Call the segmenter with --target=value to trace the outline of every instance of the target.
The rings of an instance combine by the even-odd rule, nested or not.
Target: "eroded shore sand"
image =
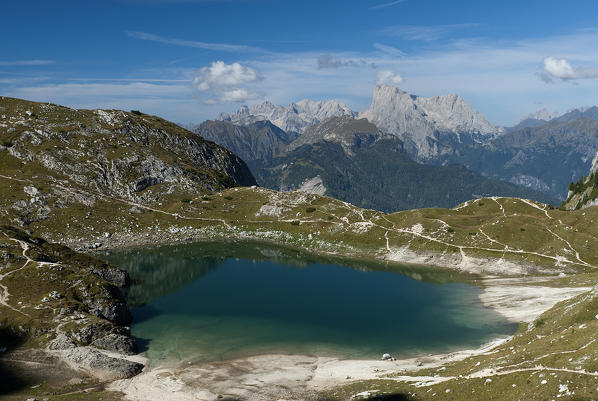
[[[147,368],[143,373],[133,378],[114,382],[110,388],[126,394],[127,399],[135,401],[176,401],[199,400],[240,399],[249,401],[307,399],[319,392],[351,381],[374,379],[393,373],[398,375],[394,380],[416,382],[420,385],[432,384],[445,379],[441,377],[417,377],[412,374],[419,369],[437,367],[449,362],[461,360],[473,355],[491,353],[494,348],[510,339],[506,337],[497,339],[474,350],[464,350],[445,354],[431,355],[393,361],[371,360],[353,360],[303,355],[262,355],[223,361],[175,366],[155,366]],[[589,287],[575,287],[556,288],[530,284],[529,278],[521,279],[484,279],[485,290],[480,296],[481,301],[514,322],[532,322],[542,313],[558,302],[590,290]],[[399,376],[403,372],[410,372],[410,376]]]

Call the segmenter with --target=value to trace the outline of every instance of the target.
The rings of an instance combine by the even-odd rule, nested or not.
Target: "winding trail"
[[[9,237],[6,233],[5,235],[6,237],[11,240],[19,243],[22,249],[22,254],[26,259],[26,260],[23,266],[17,269],[11,271],[5,274],[0,274],[0,282],[5,278],[14,272],[19,271],[26,267],[30,262],[35,262],[25,253],[30,249],[27,243],[23,241]],[[27,317],[31,317],[30,315],[10,305],[8,301],[11,295],[8,290],[8,287],[0,283],[0,303],[6,307]]]
[[[482,251],[500,253],[503,258],[505,253],[535,256],[551,260],[555,263],[565,263],[594,268],[596,267],[582,259],[578,251],[574,249],[570,243],[548,228],[547,229],[552,235],[567,244],[570,251],[574,253],[576,260],[572,260],[565,256],[558,255],[554,256],[542,253],[511,248],[491,238],[481,230],[482,235],[492,242],[502,246],[502,249],[454,244],[426,234],[408,229],[396,228],[396,224],[388,219],[385,215],[375,216],[371,219],[364,219],[363,210],[349,210],[360,217],[362,221],[369,222],[374,226],[385,231],[386,245],[386,251],[391,252],[389,232],[393,232],[420,238],[449,247],[457,248],[463,257],[466,259],[465,250]],[[69,191],[75,191],[85,195],[91,194],[100,198],[112,200],[154,212],[171,216],[177,219],[202,221],[220,223],[229,230],[235,229],[225,219],[187,216],[162,210],[131,201],[93,192],[68,187],[58,184],[53,184],[58,188]],[[297,219],[261,220],[237,220],[240,225],[244,222],[251,223],[270,224],[284,222],[300,221],[300,223],[313,223],[326,222],[322,219]],[[552,219],[547,210],[526,199],[519,199],[524,203],[543,212],[547,218]],[[376,217],[380,217],[392,225],[390,229],[372,221]],[[0,174],[0,178],[31,184],[35,184],[30,181],[15,178]],[[508,217],[497,197],[491,197],[500,207],[504,217]],[[460,210],[476,200],[472,200],[464,203],[451,210]],[[346,207],[350,208],[347,202],[342,202]],[[444,224],[448,224],[439,219],[433,219],[440,221]]]

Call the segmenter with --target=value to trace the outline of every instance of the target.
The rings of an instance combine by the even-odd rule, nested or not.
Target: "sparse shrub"
[[[300,225],[300,222],[297,220],[293,220],[292,222],[291,220],[291,225],[298,226]]]
[[[13,146],[13,143],[12,142],[8,140],[4,140],[2,143],[2,146],[9,148]]]
[[[334,216],[330,215],[327,216],[328,220],[333,220],[334,218]]]
[[[142,113],[138,110],[131,110],[131,113],[137,115],[142,115]]]
[[[534,324],[535,327],[538,328],[543,326],[546,322],[544,318],[541,318],[537,320]]]
[[[447,232],[449,233],[453,233],[455,231],[452,227],[448,227]]]
[[[475,232],[469,232],[470,237],[471,236],[474,236],[478,234]]]
[[[525,228],[521,227],[520,230],[521,232],[525,232]]]
[[[207,196],[204,196],[203,195],[202,200],[206,201],[210,201],[213,199]]]
[[[188,203],[192,202],[192,199],[190,198],[185,198],[181,199],[181,202],[184,203]]]
[[[307,209],[306,207],[306,212],[308,213],[312,213],[316,211],[316,208],[312,207],[308,207]]]
[[[226,195],[228,196],[224,196],[224,199],[228,200],[232,200],[233,198],[234,197],[230,196]]]
[[[478,204],[478,206],[484,206],[484,202],[482,201],[481,200]]]

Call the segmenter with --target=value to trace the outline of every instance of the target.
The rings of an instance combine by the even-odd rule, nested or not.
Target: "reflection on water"
[[[320,256],[289,248],[254,242],[201,242],[197,243],[155,247],[150,249],[131,249],[99,253],[100,257],[121,267],[128,271],[131,277],[131,286],[127,291],[128,303],[132,306],[144,305],[179,289],[216,269],[229,258],[244,259],[255,261],[270,261],[282,265],[303,268],[315,263],[324,264],[337,264],[363,271],[391,271],[421,281],[436,283],[461,282],[472,280],[470,276],[458,272],[426,267],[402,265],[393,263],[374,262],[331,256]]]
[[[309,255],[290,249],[255,243],[199,243],[165,247],[114,252],[104,255],[106,259],[128,270],[133,283],[127,295],[134,308],[133,334],[147,341],[147,354],[151,359],[192,360],[213,360],[267,352],[302,353],[361,358],[378,358],[384,351],[400,355],[445,351],[460,347],[476,346],[499,335],[511,334],[516,328],[493,311],[484,307],[478,299],[480,288],[461,282],[470,278],[455,273],[427,268],[392,265]]]

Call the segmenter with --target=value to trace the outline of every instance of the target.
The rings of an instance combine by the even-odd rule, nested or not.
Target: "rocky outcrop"
[[[426,98],[413,95],[391,86],[377,86],[374,91],[372,102],[370,107],[359,115],[360,118],[366,118],[387,133],[399,137],[405,144],[406,150],[413,156],[420,160],[430,159],[446,152],[454,152],[454,146],[445,146],[452,143],[471,142],[482,142],[493,138],[503,133],[505,129],[491,125],[483,115],[475,110],[458,95],[446,95]]]
[[[569,191],[567,195],[567,199],[563,202],[563,207],[570,210],[574,210],[598,205],[598,150],[592,162],[589,175],[581,178],[576,182],[572,182],[568,187]]]
[[[238,125],[247,125],[257,121],[268,120],[284,131],[289,132],[301,133],[308,127],[331,117],[346,115],[355,117],[356,113],[349,109],[349,107],[342,103],[334,100],[322,101],[313,101],[305,99],[296,103],[292,103],[285,107],[266,102],[254,106],[250,108],[243,106],[233,114],[222,113],[219,117],[218,120],[231,122]]]
[[[231,152],[176,125],[156,117],[143,114],[112,110],[76,110],[54,105],[37,103],[2,97],[0,101],[0,106],[3,110],[3,122],[0,131],[5,139],[0,147],[0,156],[16,158],[22,162],[37,165],[48,174],[66,179],[70,182],[104,195],[113,196],[137,202],[146,202],[176,191],[211,190],[230,187],[255,185],[255,180],[244,162]],[[42,219],[49,211],[42,208],[31,214],[24,223]]]
[[[1,226],[0,231],[0,282],[3,290],[0,296],[0,312],[3,318],[0,324],[0,329],[14,332],[24,342],[43,348],[48,353],[58,357],[70,366],[104,380],[111,380],[128,377],[140,372],[144,365],[125,359],[138,351],[128,326],[131,322],[131,315],[119,287],[128,283],[129,279],[125,271],[89,256],[79,254],[63,246],[49,243],[39,238],[32,237],[24,231],[8,226]],[[114,282],[107,280],[111,277],[115,278]]]

